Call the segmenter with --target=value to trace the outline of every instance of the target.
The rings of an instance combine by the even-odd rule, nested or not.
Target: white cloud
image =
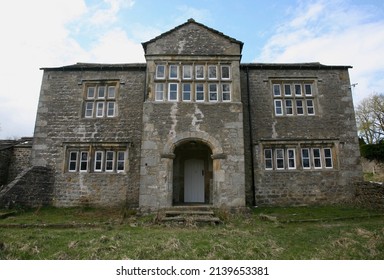
[[[134,1],[132,0],[104,0],[103,2],[109,7],[102,9],[101,9],[97,6],[90,8],[90,13],[92,14],[90,17],[90,23],[94,25],[105,25],[105,24],[109,25],[117,21],[118,19],[118,14],[122,8],[130,8],[134,5]]]
[[[276,33],[270,39],[264,47],[261,55],[256,61],[279,62],[308,62],[316,61],[326,64],[352,65],[354,67],[350,71],[352,83],[359,83],[354,92],[355,103],[373,92],[384,92],[384,79],[375,74],[384,72],[384,24],[384,20],[375,16],[375,12],[369,7],[357,7],[350,5],[345,1],[324,1],[320,0],[315,2],[302,2],[297,9],[289,11],[290,20],[276,29]]]
[[[128,38],[126,33],[122,30],[118,28],[112,30],[100,37],[98,42],[91,48],[90,53],[92,62],[109,63],[145,62],[144,53],[142,45],[134,42]]]

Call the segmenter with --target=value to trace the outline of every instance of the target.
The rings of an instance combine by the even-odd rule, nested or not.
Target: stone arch
[[[169,158],[174,158],[174,152],[176,147],[185,143],[193,141],[198,141],[203,143],[207,145],[211,149],[212,153],[212,158],[220,158],[225,157],[223,151],[222,147],[219,141],[205,132],[198,131],[196,132],[190,132],[180,133],[175,137],[167,141],[163,149],[162,157]]]

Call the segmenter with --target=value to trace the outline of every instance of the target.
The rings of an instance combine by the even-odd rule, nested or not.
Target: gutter
[[[250,134],[249,133],[250,138],[250,142],[251,158],[251,171],[252,187],[251,185],[252,191],[252,206],[254,207],[258,206],[256,204],[256,191],[255,182],[254,161],[254,153],[253,134],[253,130],[251,112],[251,99],[250,95],[249,76],[249,71],[248,66],[244,69],[246,70],[247,86],[248,107],[248,115]]]

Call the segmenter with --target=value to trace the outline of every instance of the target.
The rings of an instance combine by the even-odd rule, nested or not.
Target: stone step
[[[214,215],[214,212],[210,210],[208,211],[200,211],[182,210],[166,210],[165,213],[166,216],[171,216],[188,215],[202,215],[200,216],[207,215]]]
[[[193,222],[204,222],[217,223],[221,223],[221,221],[218,217],[210,216],[173,216],[171,217],[165,217],[161,220],[164,222],[188,222],[186,221]]]

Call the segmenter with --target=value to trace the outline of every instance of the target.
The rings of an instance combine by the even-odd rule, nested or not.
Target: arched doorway
[[[212,151],[209,146],[202,142],[197,140],[189,140],[176,145],[174,152],[175,157],[173,161],[173,205],[192,204],[208,204],[212,203],[213,168],[212,157]]]

